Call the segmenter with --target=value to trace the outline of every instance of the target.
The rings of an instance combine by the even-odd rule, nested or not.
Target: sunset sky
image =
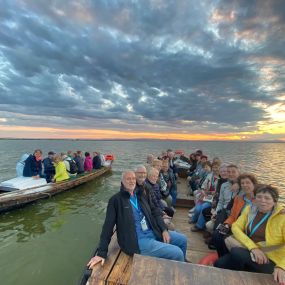
[[[283,0],[237,1],[190,0],[106,1],[78,0],[74,1],[22,0],[0,0],[0,138],[10,137],[19,138],[50,138],[123,139],[144,138],[204,140],[285,140],[285,6]]]

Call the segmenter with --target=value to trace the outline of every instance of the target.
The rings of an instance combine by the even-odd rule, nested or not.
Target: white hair
[[[122,172],[121,178],[121,181],[123,181],[124,177],[127,173],[134,173],[134,171],[129,169],[125,170]]]
[[[138,165],[134,168],[135,173],[136,172],[138,172],[138,170],[143,168],[146,169],[146,167],[142,164]]]

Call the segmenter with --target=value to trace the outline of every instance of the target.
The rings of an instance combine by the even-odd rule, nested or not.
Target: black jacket
[[[25,164],[23,172],[23,176],[26,177],[30,177],[40,175],[41,177],[42,173],[42,161],[37,161],[34,155],[31,154],[25,161]]]
[[[113,232],[114,227],[116,224],[118,243],[123,252],[129,255],[133,255],[135,253],[140,253],[138,243],[132,207],[129,199],[131,195],[121,186],[120,192],[111,197],[108,203],[105,221],[101,233],[99,246],[97,254],[99,256],[105,258],[107,257],[108,248]],[[152,202],[140,191],[136,191],[139,204],[157,239],[162,241],[162,232],[167,229],[167,228],[161,216],[161,210],[153,206]]]
[[[99,169],[103,166],[102,165],[101,159],[99,155],[98,155],[94,157],[93,158],[93,162],[92,160],[93,168],[94,169]]]

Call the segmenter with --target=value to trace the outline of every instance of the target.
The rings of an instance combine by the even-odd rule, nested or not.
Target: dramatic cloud
[[[257,3],[248,1],[185,1],[150,0],[146,1],[84,1],[2,0],[0,14],[0,124],[1,136],[10,135],[8,131],[23,127],[31,128],[50,128],[60,130],[97,130],[142,133],[203,134],[215,135],[228,134],[233,137],[251,139],[285,138],[285,37],[285,7],[283,1],[261,1]]]

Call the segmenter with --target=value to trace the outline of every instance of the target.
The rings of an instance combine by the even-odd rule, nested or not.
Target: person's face
[[[239,173],[237,169],[233,167],[230,167],[227,169],[228,173],[228,179],[231,181],[236,181],[239,175]]]
[[[135,173],[137,183],[140,185],[142,185],[143,184],[145,180],[147,175],[146,168],[139,168]]]
[[[201,156],[199,155],[194,156],[196,157],[197,162],[200,162],[201,160]]]
[[[275,204],[275,203],[271,195],[267,192],[263,193],[261,192],[256,194],[256,204],[259,210],[260,211],[264,213],[271,211],[271,210]]]
[[[34,153],[34,155],[37,159],[41,159],[42,156],[41,152],[38,151]]]
[[[157,182],[159,173],[157,170],[155,172],[154,170],[152,174],[148,176],[149,181],[153,184],[155,184]]]
[[[206,172],[210,172],[211,171],[211,167],[209,165],[205,165],[204,168],[204,169]]]
[[[220,167],[220,174],[221,178],[226,179],[228,178],[228,172],[226,167],[222,167],[221,169]]]
[[[167,172],[169,168],[169,164],[165,162],[162,164],[162,168],[161,168],[163,172]]]
[[[173,159],[174,155],[174,152],[169,152],[168,155],[169,158],[172,159]]]
[[[212,172],[217,175],[219,174],[219,169],[218,165],[213,165],[212,168]]]
[[[252,181],[248,178],[244,178],[243,180],[242,178],[240,182],[242,191],[246,194],[251,195],[254,193],[254,187],[255,187]]]
[[[159,171],[161,170],[162,166],[162,165],[161,161],[158,161],[154,163],[153,166],[153,167]]]
[[[207,160],[204,156],[201,160],[202,163],[207,161]]]
[[[134,172],[126,172],[123,177],[123,178],[122,182],[125,188],[128,192],[133,192],[136,186],[136,177]]]

